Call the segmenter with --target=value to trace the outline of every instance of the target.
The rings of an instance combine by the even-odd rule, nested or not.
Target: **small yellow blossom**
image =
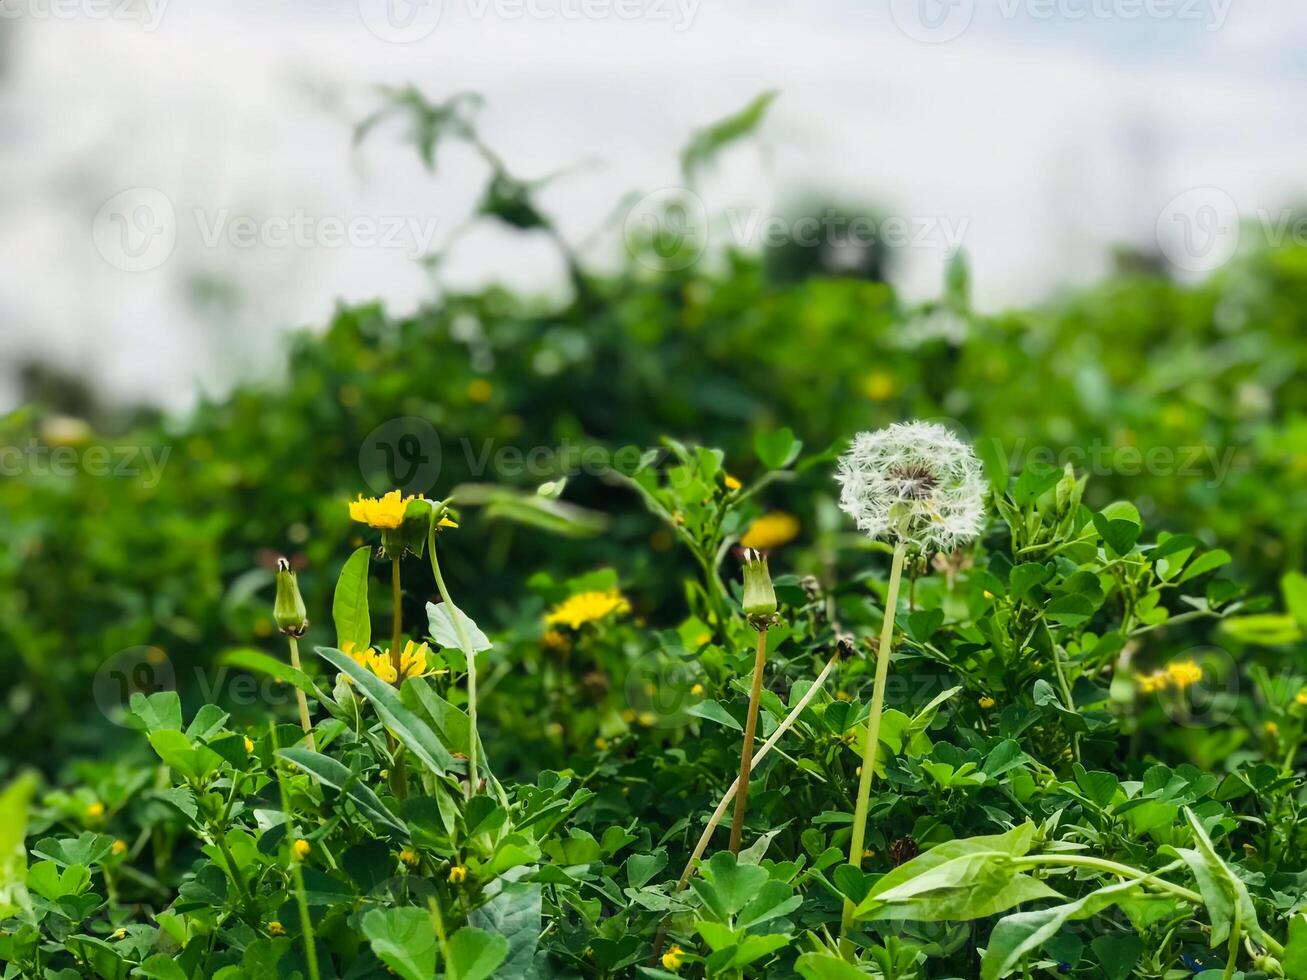
[[[419,856],[415,849],[409,847],[401,850],[398,856],[400,861],[409,868],[416,868],[419,863]]]
[[[869,859],[874,858],[876,854],[875,850],[870,848],[863,849],[862,855],[864,859]]]
[[[1264,728],[1265,734],[1272,738],[1278,737],[1279,731],[1278,725],[1272,721],[1265,722]]]
[[[111,850],[115,856],[122,856],[128,849],[128,845],[123,839],[116,839],[112,845]]]
[[[637,719],[642,726],[651,727],[657,722],[657,716],[652,711],[644,711],[639,714]]]
[[[569,646],[569,641],[567,636],[559,630],[550,629],[545,631],[542,637],[542,643],[545,648],[558,652],[562,652],[567,650]]]
[[[244,737],[243,741],[245,750],[248,753],[252,753],[255,748],[255,743],[248,737]]]
[[[375,529],[392,530],[399,528],[403,523],[407,507],[413,500],[422,498],[412,496],[404,498],[399,490],[394,490],[379,498],[365,498],[360,494],[357,500],[349,503],[349,515],[352,520],[366,524]]]
[[[360,652],[355,650],[352,643],[346,643],[343,651],[356,662],[387,683],[398,684],[411,677],[427,676],[438,672],[429,668],[427,660],[430,650],[426,643],[417,644],[407,640],[400,658],[399,672],[396,671],[389,649],[379,652],[371,648]]]
[[[1201,680],[1203,676],[1203,670],[1192,660],[1184,660],[1170,663],[1166,669],[1166,675],[1170,684],[1178,690],[1183,690]]]
[[[732,492],[737,491],[742,487],[741,481],[729,473],[723,473],[723,482],[727,490]]]
[[[1135,680],[1140,692],[1144,694],[1151,694],[1159,692],[1165,689],[1168,683],[1168,675],[1163,671],[1155,671],[1148,674],[1136,674]]]
[[[468,397],[473,403],[483,404],[489,401],[493,395],[493,385],[487,380],[483,378],[476,378],[468,383],[467,390]]]
[[[601,752],[608,750],[609,745],[608,741],[603,737],[599,737],[594,740],[594,745],[595,749]]]
[[[549,723],[546,730],[551,737],[557,738],[562,736],[564,732],[564,728],[562,724],[556,721]]]
[[[895,393],[896,386],[894,377],[887,372],[877,370],[867,375],[863,382],[863,392],[872,401],[885,401]]]
[[[88,819],[95,820],[103,817],[106,811],[105,805],[102,802],[96,801],[87,806],[85,810],[85,815]]]
[[[111,935],[111,939],[116,940],[121,940],[127,938],[127,932],[125,928],[119,928]]]
[[[306,839],[297,839],[292,846],[292,851],[295,858],[301,861],[308,857],[311,852],[311,845]]]
[[[751,524],[739,542],[742,547],[764,551],[773,549],[786,544],[798,536],[800,529],[800,524],[797,518],[785,512],[776,511],[762,515]]]
[[[1305,689],[1296,694],[1295,700],[1298,705],[1307,706],[1307,689]]]
[[[460,884],[466,881],[467,875],[467,870],[465,866],[457,865],[450,868],[448,875],[448,881],[452,884]]]
[[[690,688],[690,693],[692,696],[699,697],[704,694],[704,686],[700,683],[696,683]]]
[[[987,600],[992,600],[995,598],[994,594],[989,590],[983,590],[983,597]]]
[[[979,698],[978,703],[981,709],[988,711],[993,709],[996,705],[995,699],[987,695]]]
[[[684,964],[684,954],[682,948],[678,945],[673,944],[661,957],[661,962],[664,968],[669,971],[677,971]]]
[[[279,921],[274,920],[268,923],[268,932],[272,937],[285,935],[285,929]]]
[[[631,607],[629,603],[616,588],[605,591],[593,591],[576,594],[557,605],[546,615],[546,624],[551,625],[565,625],[574,630],[578,630],[585,624],[600,621],[612,615],[620,615],[630,613]]]
[[[848,691],[841,689],[836,692],[834,696],[836,700],[846,702],[851,702],[852,698]]]
[[[635,722],[637,717],[636,712],[632,709],[628,708],[628,709],[623,710],[620,717],[625,723],[630,724]]]

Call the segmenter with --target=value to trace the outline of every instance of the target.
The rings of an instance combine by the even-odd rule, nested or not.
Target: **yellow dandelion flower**
[[[661,957],[662,966],[669,971],[677,971],[684,964],[684,954],[682,948],[678,945],[673,944]]]
[[[656,714],[650,711],[644,711],[639,714],[637,719],[640,724],[646,727],[651,727],[656,723],[657,719]]]
[[[986,695],[979,698],[978,703],[979,707],[983,710],[992,710],[996,705],[995,699]]]
[[[116,839],[111,848],[112,853],[116,856],[122,856],[128,849],[128,845],[123,839]]]
[[[1199,682],[1203,676],[1203,670],[1192,660],[1182,660],[1170,664],[1166,669],[1166,677],[1171,686],[1179,690],[1183,690]]]
[[[415,644],[412,640],[406,642],[400,657],[399,671],[396,669],[389,649],[379,652],[372,648],[362,651],[357,651],[352,643],[346,643],[343,651],[353,660],[385,682],[398,685],[410,677],[428,676],[440,672],[430,668],[427,660],[430,650],[426,643]]]
[[[103,817],[106,811],[105,805],[102,802],[96,801],[87,806],[85,810],[85,816],[89,819],[95,820]]]
[[[468,399],[475,403],[484,404],[490,400],[494,393],[493,385],[487,380],[483,378],[476,378],[469,382],[467,388]]]
[[[740,480],[729,473],[723,472],[723,482],[726,489],[732,492],[742,489],[742,484]]]
[[[409,868],[416,868],[419,863],[419,856],[415,849],[409,847],[401,850],[398,856],[400,861]]]
[[[294,843],[292,847],[293,856],[298,860],[303,860],[308,857],[311,852],[311,845],[306,839],[297,839]]]
[[[273,937],[285,935],[285,929],[279,921],[275,920],[269,922],[267,931]]]
[[[413,500],[422,498],[412,496],[404,498],[399,490],[394,490],[379,498],[365,498],[360,494],[356,501],[349,502],[349,515],[353,521],[366,524],[374,529],[391,530],[399,528],[403,523],[407,507]]]
[[[634,723],[637,717],[636,712],[632,709],[628,708],[628,709],[623,710],[620,717],[625,723],[630,724]]]
[[[557,605],[546,615],[547,625],[565,625],[574,630],[578,630],[587,623],[598,622],[610,616],[631,613],[631,607],[629,603],[616,588],[605,591],[593,591],[576,594]]]
[[[801,524],[795,516],[784,512],[777,511],[762,515],[751,524],[739,542],[742,547],[766,551],[785,545],[798,536]]]
[[[460,884],[466,881],[468,873],[466,867],[457,865],[450,868],[448,875],[448,881],[452,884]]]

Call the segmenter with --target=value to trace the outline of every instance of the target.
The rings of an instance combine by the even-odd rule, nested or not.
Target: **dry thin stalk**
[[[752,757],[763,675],[766,658],[767,628],[765,624],[758,632],[758,638],[748,713],[741,756],[740,774],[735,784],[740,787],[736,797],[729,843],[731,853],[738,854],[741,844],[744,820],[746,812],[752,763]]]

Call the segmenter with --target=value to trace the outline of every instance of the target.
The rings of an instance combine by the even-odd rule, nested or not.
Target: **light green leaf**
[[[427,609],[430,635],[441,648],[463,650],[448,607],[452,603],[427,603]],[[476,654],[491,648],[492,644],[471,618],[455,607],[469,642]]]
[[[132,975],[153,980],[188,980],[187,975],[173,957],[166,954],[155,954],[144,961],[133,971]]]
[[[435,972],[438,946],[430,915],[426,910],[417,908],[372,909],[363,917],[362,928],[378,958],[406,980],[431,980]]]
[[[447,976],[463,980],[487,980],[507,957],[509,946],[505,937],[491,934],[472,926],[465,926],[451,937],[449,943],[450,961],[447,965]]]
[[[742,732],[743,728],[739,722],[718,702],[714,700],[705,700],[686,707],[686,713],[717,723]]]
[[[174,691],[160,691],[147,696],[139,692],[133,693],[130,699],[130,710],[144,725],[147,732],[166,730],[180,731],[182,726],[182,713],[179,695]]]
[[[362,813],[404,835],[408,836],[408,830],[398,818],[388,810],[372,789],[365,784],[343,764],[333,758],[305,748],[295,747],[279,750],[278,755],[316,777],[323,783],[345,794],[358,808]]]
[[[309,697],[322,701],[329,701],[309,676],[285,662],[260,651],[248,648],[241,648],[225,652],[220,658],[220,663],[253,674],[264,675],[292,685],[305,693]]]
[[[346,655],[335,649],[319,647],[316,651],[318,655],[352,679],[355,685],[373,705],[384,724],[399,741],[435,774],[442,775],[453,767],[453,758],[429,727],[402,704],[399,694],[394,688]]]
[[[371,625],[368,592],[368,579],[372,549],[369,545],[355,550],[344,564],[335,588],[332,611],[337,635],[337,646],[342,649],[352,642],[356,651],[367,650],[371,643]]]
[[[795,965],[796,970],[804,980],[867,980],[868,975],[844,959],[830,953],[806,953],[799,957]]]

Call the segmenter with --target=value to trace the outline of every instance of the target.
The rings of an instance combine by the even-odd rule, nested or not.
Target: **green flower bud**
[[[277,626],[282,633],[294,637],[302,637],[308,626],[308,620],[305,605],[299,591],[295,574],[291,569],[290,564],[285,558],[279,558],[278,563],[274,617]]]
[[[743,554],[744,568],[744,582],[743,609],[746,616],[756,623],[764,620],[769,621],[777,612],[777,601],[768,570],[765,555],[753,549],[745,549]]]

